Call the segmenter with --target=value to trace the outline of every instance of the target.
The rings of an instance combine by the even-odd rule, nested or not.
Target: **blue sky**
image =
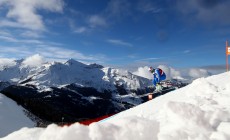
[[[71,58],[85,62],[94,62],[105,65],[124,67],[134,67],[150,65],[156,66],[162,64],[180,68],[189,67],[195,67],[217,65],[225,65],[225,41],[230,37],[230,9],[229,11],[230,1],[226,0],[128,0],[48,0],[44,1],[36,0],[0,0],[0,58],[22,58],[30,56],[34,54],[39,54],[51,60],[65,60]]]

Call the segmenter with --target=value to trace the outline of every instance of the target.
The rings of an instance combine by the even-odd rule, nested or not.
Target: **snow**
[[[22,107],[19,107],[15,102],[10,99],[6,97],[0,93],[0,137],[6,136],[6,135],[23,127],[33,127],[34,125],[34,123],[28,118],[27,117],[24,113]]]
[[[69,84],[82,85],[85,87],[93,87],[99,91],[103,92],[105,90],[115,91],[117,89],[114,84],[116,83],[125,87],[129,89],[135,89],[143,87],[143,85],[147,86],[151,84],[150,80],[145,78],[134,75],[127,71],[108,67],[104,68],[102,66],[95,64],[87,65],[77,61],[71,59],[63,63],[59,62],[52,62],[44,63],[44,58],[38,54],[27,58],[24,60],[16,61],[12,61],[16,64],[10,65],[8,61],[6,62],[2,58],[2,64],[8,64],[7,66],[0,66],[0,77],[1,77],[0,81],[7,81],[14,84],[19,84],[23,83],[24,85],[29,84],[35,85],[40,91],[47,91],[51,87],[62,87]]]
[[[87,65],[77,61],[71,59],[65,62],[49,62],[45,63],[46,58],[37,54],[21,60],[16,60],[0,59],[0,81],[6,81],[15,84],[19,84],[23,83],[24,85],[29,84],[35,85],[40,91],[47,91],[51,87],[62,87],[69,84],[82,85],[86,87],[92,87],[96,89],[100,92],[102,92],[105,90],[116,91],[115,83],[116,85],[121,86],[130,90],[134,90],[147,87],[151,85],[152,74],[148,72],[148,67],[140,67],[137,72],[132,73],[126,70],[117,69],[108,67],[103,68],[103,67],[96,64]],[[172,79],[171,78],[183,80],[186,79],[193,79],[198,78],[203,76],[207,77],[209,74],[206,70],[200,69],[191,69],[184,71],[177,70],[171,67],[161,65],[157,67],[164,69],[168,79]]]
[[[189,85],[183,88],[176,90],[145,103],[115,115],[100,122],[94,123],[89,126],[84,126],[77,123],[68,127],[60,127],[54,124],[50,125],[46,128],[24,128],[15,132],[1,139],[2,140],[48,140],[52,139],[55,140],[62,140],[66,139],[71,140],[77,139],[88,140],[131,140],[146,140],[150,139],[163,140],[229,140],[230,138],[230,79],[230,72],[225,73],[205,78],[201,78],[194,81]]]

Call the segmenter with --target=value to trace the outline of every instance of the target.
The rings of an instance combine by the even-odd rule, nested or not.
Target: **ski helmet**
[[[153,73],[155,69],[152,68],[154,67],[149,67],[148,71],[149,70],[152,74]]]

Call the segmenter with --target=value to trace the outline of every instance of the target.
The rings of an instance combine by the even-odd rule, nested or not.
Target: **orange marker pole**
[[[153,99],[153,95],[151,94],[148,95],[148,100],[152,100]]]
[[[228,72],[228,41],[226,41],[226,69]]]

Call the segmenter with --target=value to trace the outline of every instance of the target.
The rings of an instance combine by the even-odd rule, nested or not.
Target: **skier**
[[[162,90],[162,86],[161,88],[160,81],[161,81],[166,79],[166,75],[163,71],[162,69],[158,68],[154,69],[153,67],[149,67],[149,71],[153,74],[153,84],[155,87],[157,91],[158,91]]]

